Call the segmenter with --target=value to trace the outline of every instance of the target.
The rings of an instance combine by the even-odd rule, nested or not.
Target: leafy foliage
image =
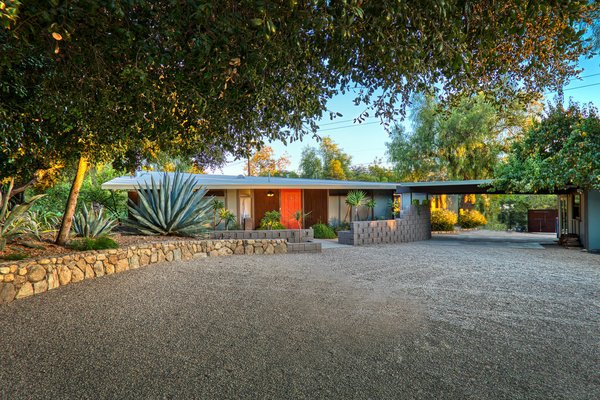
[[[450,210],[444,209],[436,209],[431,211],[431,227],[432,231],[453,231],[458,219],[457,214]]]
[[[81,239],[74,240],[69,243],[69,247],[75,250],[80,251],[98,250],[109,249],[115,249],[119,247],[118,243],[112,239],[106,236],[100,236],[102,237],[94,238],[88,237]]]
[[[283,172],[291,163],[288,156],[286,154],[276,159],[272,147],[268,146],[264,146],[249,159],[249,169],[252,176],[268,176],[266,175],[276,176]]]
[[[136,189],[139,196],[139,204],[129,201],[129,208],[132,218],[123,223],[130,226],[147,235],[166,235],[191,236],[205,232],[209,225],[209,212],[212,208],[211,204],[212,198],[204,197],[207,191],[204,187],[196,190],[194,176],[177,173],[163,173],[161,180],[157,183],[152,176],[150,182]]]
[[[584,189],[600,189],[600,118],[597,110],[591,106],[583,107],[573,103],[565,108],[560,103],[549,108],[544,118],[526,131],[521,139],[513,141],[507,162],[499,167],[494,185],[499,188],[510,191],[523,191],[527,192],[552,191],[572,185]]]
[[[271,211],[267,211],[264,216],[261,220],[259,229],[266,230],[275,230],[286,229],[280,221],[281,219],[281,213],[275,210]]]
[[[230,225],[234,225],[236,222],[236,217],[234,213],[229,210],[225,208],[221,208],[219,211],[219,216],[220,220],[224,222],[225,229],[228,230]]]
[[[80,212],[74,216],[72,227],[76,235],[76,236],[88,238],[95,238],[108,235],[117,225],[119,222],[109,217],[108,218],[103,215],[103,207],[96,211],[92,205],[89,211],[84,203]]]
[[[470,210],[466,210],[460,209],[459,214],[458,223],[462,228],[467,229],[475,228],[486,225],[487,221],[484,215],[480,212],[474,209]]]
[[[481,179],[491,177],[498,162],[500,154],[505,150],[505,139],[515,134],[527,121],[520,105],[513,104],[501,112],[481,94],[475,96],[465,97],[453,106],[444,108],[431,97],[419,98],[413,116],[414,132],[408,133],[400,125],[394,129],[391,136],[392,141],[387,144],[389,158],[401,180],[410,181]]]
[[[312,228],[314,232],[314,237],[318,239],[333,239],[337,237],[336,232],[330,227],[328,225],[319,223],[312,226]]]

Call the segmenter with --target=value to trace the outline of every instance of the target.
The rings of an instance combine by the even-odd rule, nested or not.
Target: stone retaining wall
[[[394,220],[374,221],[361,221],[351,223],[351,231],[338,231],[338,243],[343,244],[354,245],[356,246],[374,244],[393,243],[403,243],[431,239],[431,234],[430,211],[428,206],[411,206],[409,209],[402,213],[400,218]]]
[[[152,243],[118,249],[113,249],[97,251],[81,252],[58,257],[51,257],[0,263],[0,304],[27,297],[83,280],[121,272],[164,261],[188,260],[195,257],[222,256],[237,254],[272,254],[287,253],[287,242],[282,239],[251,240],[198,240],[163,242]]]
[[[242,230],[214,231],[209,233],[211,239],[225,239],[229,240],[234,239],[284,239],[291,243],[299,243],[311,241],[314,239],[314,232],[312,228],[310,229],[304,229],[300,230],[296,229],[274,230],[250,230],[248,231]]]

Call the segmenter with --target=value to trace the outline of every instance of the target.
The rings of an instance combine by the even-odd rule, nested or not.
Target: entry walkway
[[[551,245],[556,244],[557,239],[555,233],[530,233],[501,231],[479,230],[472,230],[470,231],[459,231],[452,233],[432,233],[432,240],[438,241],[443,245],[484,245],[503,246],[515,248],[543,249],[543,245]]]

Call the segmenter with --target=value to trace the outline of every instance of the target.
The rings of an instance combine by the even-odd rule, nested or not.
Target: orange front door
[[[291,229],[299,229],[298,224],[293,215],[298,211],[302,212],[302,196],[301,189],[281,189],[280,192],[281,218],[281,222],[286,228]]]

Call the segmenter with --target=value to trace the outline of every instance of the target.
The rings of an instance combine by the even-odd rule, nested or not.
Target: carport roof
[[[399,183],[397,187],[397,193],[425,193],[434,195],[437,194],[507,194],[508,192],[500,190],[496,190],[492,188],[493,179],[486,179],[484,180],[443,181],[421,182],[407,182]],[[550,192],[510,192],[513,194],[557,194],[568,193],[569,189]]]

